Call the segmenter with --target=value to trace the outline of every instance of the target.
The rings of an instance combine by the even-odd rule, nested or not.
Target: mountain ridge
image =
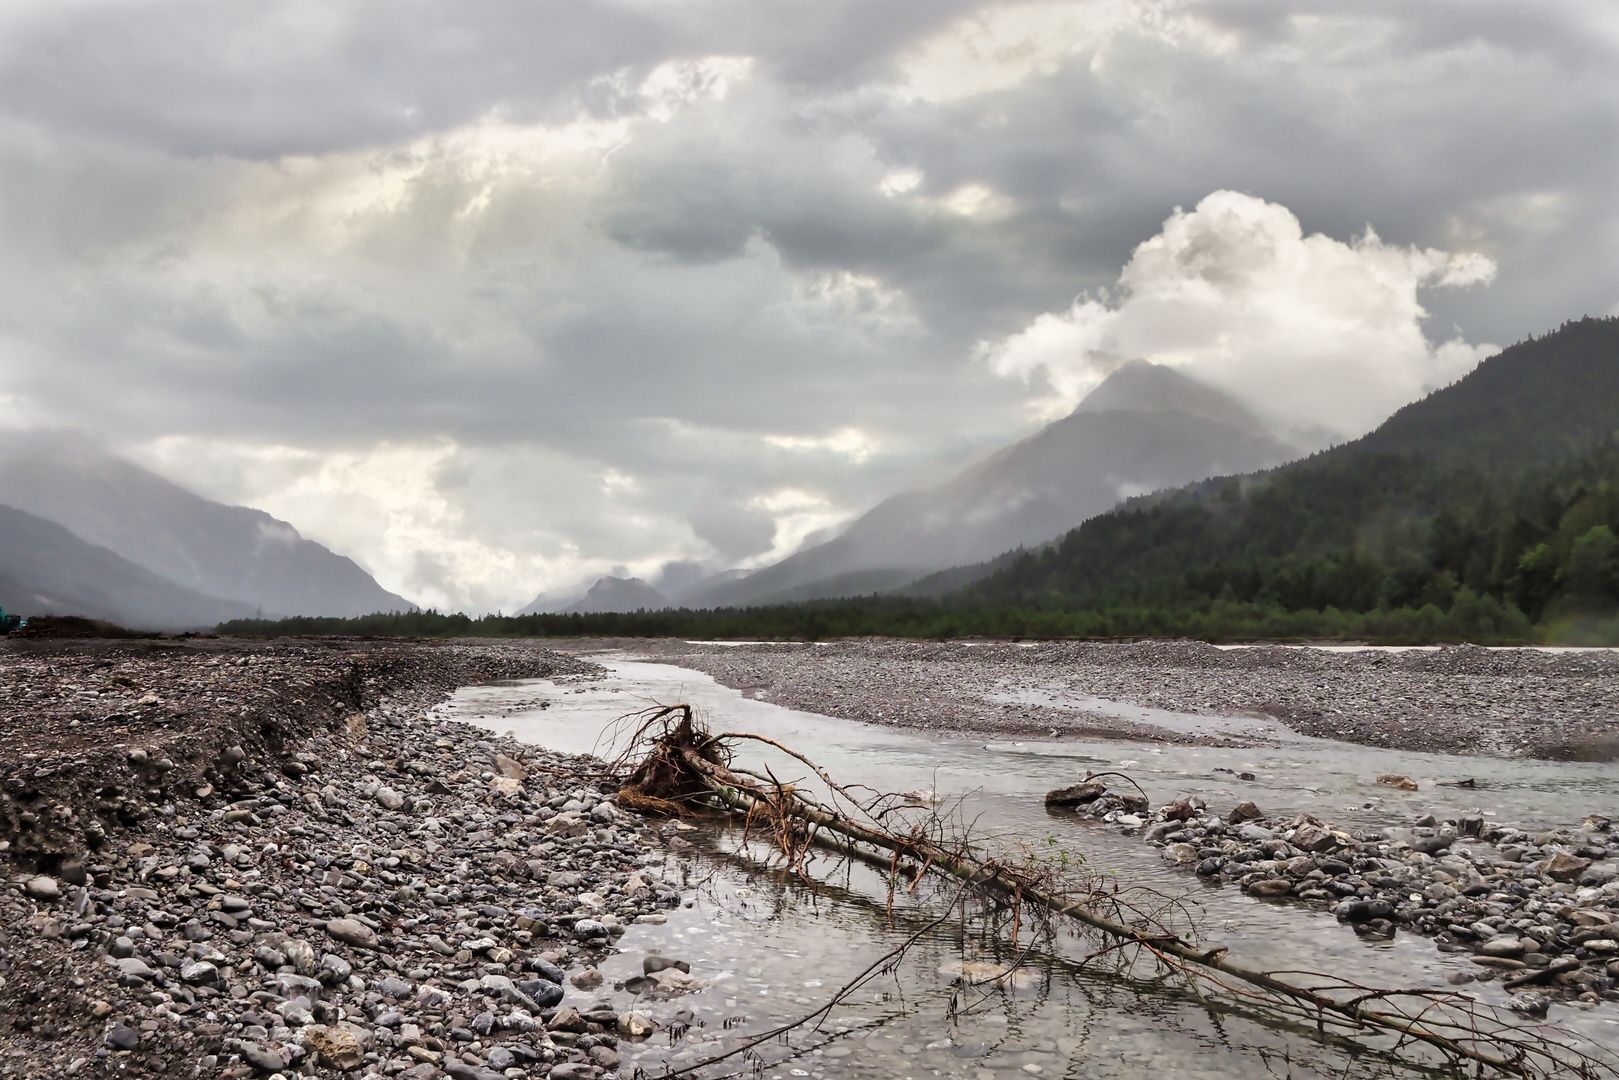
[[[383,589],[370,575],[350,559],[300,535],[293,526],[259,510],[222,504],[199,496],[131,462],[104,452],[85,437],[69,432],[27,432],[0,437],[0,502],[61,525],[91,545],[103,547],[179,586],[281,615],[358,615],[414,608],[409,600]]]
[[[250,617],[255,613],[250,605],[209,596],[170,581],[104,547],[88,543],[62,525],[0,503],[0,607],[28,616],[46,614],[82,615],[140,629],[172,630],[203,629],[230,619]]]

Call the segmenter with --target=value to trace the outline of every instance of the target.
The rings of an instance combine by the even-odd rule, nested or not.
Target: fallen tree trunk
[[[1461,995],[1444,992],[1372,989],[1339,981],[1327,986],[1308,986],[1231,961],[1225,947],[1199,948],[1157,924],[1134,925],[1098,911],[1094,895],[1074,903],[1029,867],[979,857],[964,841],[948,845],[917,827],[901,834],[883,824],[893,806],[878,810],[881,796],[864,804],[801,754],[774,741],[747,734],[710,735],[695,725],[689,705],[648,711],[635,742],[646,751],[625,791],[634,799],[689,806],[708,804],[772,826],[778,846],[796,868],[811,846],[825,846],[831,836],[840,851],[894,876],[901,860],[951,878],[1034,911],[1038,917],[1071,919],[1121,946],[1141,949],[1171,969],[1309,1018],[1323,1035],[1328,1025],[1389,1036],[1400,1046],[1417,1042],[1438,1051],[1452,1065],[1516,1076],[1619,1077],[1615,1060],[1600,1060],[1550,1035],[1516,1028]],[[729,745],[743,739],[771,744],[812,768],[836,797],[863,811],[866,822],[822,804],[772,776],[750,779],[729,767]],[[1400,998],[1420,1005],[1410,1012],[1394,1006]]]

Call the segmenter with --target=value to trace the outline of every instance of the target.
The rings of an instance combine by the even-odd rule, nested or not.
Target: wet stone
[[[376,932],[360,921],[349,919],[335,919],[326,924],[326,933],[335,940],[361,949],[373,949],[377,947],[378,939]]]
[[[376,991],[386,997],[398,1000],[410,997],[414,992],[414,988],[411,983],[393,976],[389,976],[375,984]]]

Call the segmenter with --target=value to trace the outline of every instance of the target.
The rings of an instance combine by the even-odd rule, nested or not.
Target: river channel
[[[1195,746],[1128,741],[995,741],[936,738],[785,709],[719,685],[700,672],[608,656],[602,680],[467,687],[443,708],[454,716],[550,749],[613,757],[626,730],[618,718],[654,703],[689,702],[713,730],[757,732],[803,751],[841,782],[888,791],[934,792],[981,843],[1079,859],[1124,889],[1148,889],[1182,900],[1203,943],[1230,946],[1233,958],[1255,967],[1328,972],[1367,985],[1447,988],[1446,975],[1472,969],[1466,955],[1444,954],[1419,936],[1370,943],[1327,915],[1247,896],[1234,886],[1210,887],[1162,862],[1158,850],[1119,828],[1044,810],[1043,793],[1099,770],[1126,771],[1156,804],[1194,793],[1220,811],[1249,798],[1273,815],[1303,811],[1358,830],[1410,823],[1413,813],[1481,812],[1502,822],[1550,827],[1619,805],[1619,770],[1610,765],[1418,754],[1305,738],[1260,718],[1157,715],[1087,697],[1072,706],[1182,730],[1213,725],[1233,745]],[[957,922],[946,922],[923,936],[894,969],[833,1010],[817,1032],[800,1031],[705,1073],[783,1080],[801,1077],[963,1078],[1001,1080],[1033,1076],[1096,1077],[1421,1076],[1376,1054],[1353,1054],[1173,988],[1073,966],[1094,945],[1063,939],[1010,957]],[[650,1041],[623,1045],[626,1075],[637,1066],[656,1077],[811,1010],[934,916],[922,897],[900,897],[893,910],[875,873],[847,868],[810,883],[737,858],[739,836],[706,827],[684,834],[696,843],[648,869],[687,897],[662,925],[631,925],[601,970],[607,982],[593,991],[568,990],[570,1004],[643,1010],[665,1026]],[[614,986],[641,973],[645,955],[684,959],[706,988],[668,1000],[644,1001]],[[1606,1048],[1619,1047],[1619,1010],[1608,1004],[1590,1010],[1555,1005],[1548,1020]],[[954,963],[1015,960],[1021,965],[1011,984],[966,989],[954,984]],[[740,764],[767,765],[783,780],[803,778],[805,767],[772,750],[739,755]],[[1418,779],[1419,792],[1399,792],[1374,781],[1390,771]],[[1506,999],[1497,983],[1465,987],[1488,1003]]]

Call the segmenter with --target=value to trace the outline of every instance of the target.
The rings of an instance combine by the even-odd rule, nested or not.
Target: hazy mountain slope
[[[60,525],[8,506],[0,506],[0,606],[25,615],[50,614],[84,615],[142,629],[185,629],[210,627],[224,620],[254,615],[250,605],[214,598],[172,583],[102,547],[90,545]]]
[[[849,594],[850,575],[869,574],[889,589],[933,571],[987,560],[1014,548],[1048,541],[1083,521],[1116,505],[1122,498],[1216,475],[1250,471],[1286,461],[1297,453],[1269,433],[1235,401],[1168,368],[1136,360],[1119,369],[1084,399],[1072,414],[978,464],[938,488],[895,495],[859,518],[840,536],[738,581],[705,589],[686,601],[693,606],[720,606]]]
[[[83,438],[65,434],[19,434],[0,440],[0,501],[62,525],[92,544],[100,545],[173,582],[206,594],[235,600],[277,615],[349,616],[412,608],[408,600],[385,590],[354,562],[300,536],[292,526],[258,510],[227,506],[197,496],[132,463],[106,454]]]
[[[583,599],[564,609],[562,613],[595,613],[632,612],[642,610],[660,610],[671,606],[669,598],[641,578],[624,579],[610,576],[601,578],[589,589]]]
[[[1059,603],[1071,607],[1204,605],[1220,600],[1276,605],[1285,610],[1365,610],[1431,605],[1445,613],[1464,593],[1515,606],[1532,619],[1561,610],[1609,610],[1619,599],[1619,319],[1570,323],[1558,332],[1508,349],[1457,382],[1404,409],[1363,439],[1259,475],[1203,483],[1119,508],[1068,533],[1056,546],[1023,557],[951,597],[950,602],[996,606]]]

